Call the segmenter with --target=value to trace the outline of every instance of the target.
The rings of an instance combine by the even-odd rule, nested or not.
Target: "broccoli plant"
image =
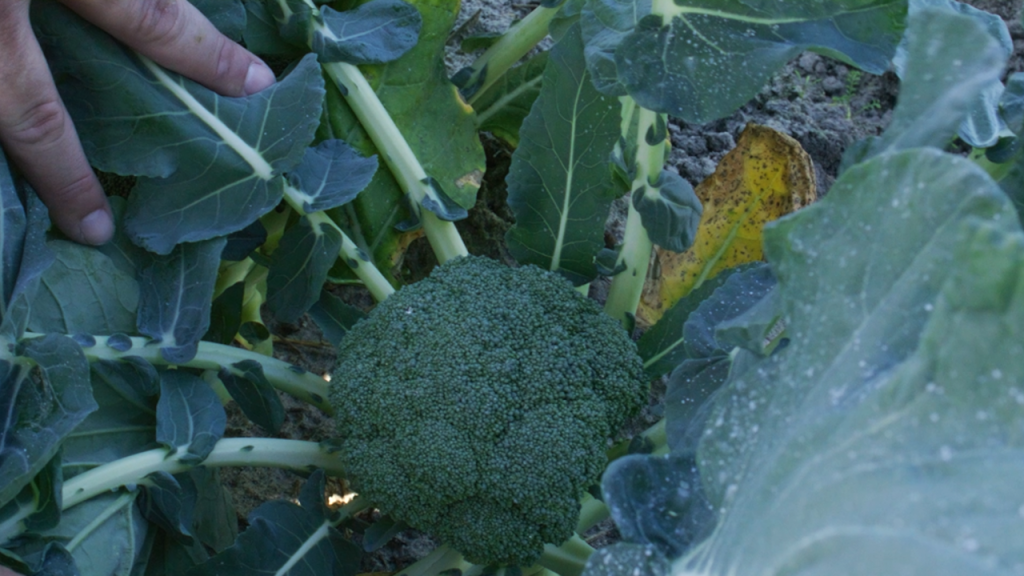
[[[197,3],[223,31],[284,68],[276,86],[244,99],[222,98],[120,45],[51,0],[36,0],[32,20],[92,164],[104,172],[133,178],[127,199],[111,198],[119,230],[108,247],[79,247],[49,230],[44,208],[0,156],[0,433],[0,563],[24,574],[301,574],[356,574],[361,556],[407,525],[435,534],[443,545],[402,571],[406,574],[671,574],[712,576],[749,573],[1020,573],[1020,469],[1020,339],[1015,327],[1023,242],[1011,197],[1020,201],[1021,80],[1000,81],[1007,51],[1005,25],[951,0],[717,1],[572,0],[543,4],[450,83],[441,56],[458,2],[260,0]],[[769,262],[722,270],[725,246],[691,246],[700,230],[726,222],[726,241],[737,236],[748,215],[704,209],[690,186],[666,167],[669,115],[700,123],[729,114],[757,92],[775,70],[806,49],[877,74],[894,63],[905,82],[890,130],[848,149],[842,176],[825,202],[772,225],[763,238]],[[486,168],[478,131],[497,133],[516,147],[506,184],[515,223],[505,238],[516,268],[470,255],[454,224],[472,208]],[[631,330],[654,249],[701,252],[692,285],[634,345]],[[266,502],[251,513],[242,532],[216,471],[224,466],[273,466],[309,477],[296,501]],[[308,313],[338,349],[332,381],[275,358],[265,315],[290,323]],[[280,391],[336,417],[336,438],[276,439],[285,419]],[[608,440],[646,400],[649,380],[669,374],[664,420],[630,442]],[[439,264],[423,281],[405,284],[395,264],[418,234],[427,238]],[[614,250],[605,246],[604,225],[613,199],[629,197],[625,236]],[[608,515],[627,541],[595,553],[581,534]],[[225,438],[227,401],[269,433],[265,438]],[[330,284],[362,285],[378,303],[366,317],[325,289]],[[338,510],[324,502],[326,476],[345,478],[359,495]],[[969,161],[939,151],[957,134],[978,148]],[[604,276],[612,286],[603,308],[583,294]],[[550,32],[553,49],[509,68]],[[373,507],[384,517],[370,526],[360,513]]]

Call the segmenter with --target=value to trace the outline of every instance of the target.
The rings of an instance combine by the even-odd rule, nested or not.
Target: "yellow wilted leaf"
[[[656,248],[651,277],[646,285],[637,315],[640,325],[652,325],[676,302],[706,280],[726,269],[763,259],[762,230],[765,224],[812,202],[817,198],[812,161],[795,139],[764,126],[749,124],[742,133],[736,147],[723,158],[715,172],[694,190],[705,207],[693,247],[683,253],[674,253]]]

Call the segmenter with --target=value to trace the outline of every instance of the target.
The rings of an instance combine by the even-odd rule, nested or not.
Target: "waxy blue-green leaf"
[[[320,6],[321,25],[315,26],[311,46],[322,62],[346,62],[352,64],[378,64],[395,60],[416,44],[422,24],[422,18],[415,7],[401,0],[372,0],[350,10],[339,12],[327,6]]]
[[[210,325],[202,340],[224,344],[230,344],[238,333],[242,323],[243,300],[245,295],[245,284],[244,280],[236,283],[226,289],[212,301],[210,313]]]
[[[423,19],[415,7],[400,0],[371,0],[342,13],[324,4],[315,12],[312,6],[303,0],[272,0],[266,3],[268,13],[277,21],[279,34],[287,42],[311,48],[321,62],[346,62],[352,64],[377,64],[389,62],[401,56],[416,44]]]
[[[25,342],[21,347],[21,353],[37,365],[32,368],[29,363],[15,364],[8,360],[0,360],[0,474],[0,505],[5,504],[17,495],[48,463],[74,428],[98,407],[91,393],[88,372],[88,364],[78,345],[64,336],[52,334]]]
[[[188,576],[251,576],[254,567],[281,576],[353,576],[359,572],[360,550],[332,526],[330,512],[323,503],[324,485],[324,473],[318,470],[310,477],[300,496],[300,506],[288,501],[275,501],[264,503],[248,516],[249,528],[238,537],[234,545],[197,568]],[[310,497],[319,493],[318,501]]]
[[[33,302],[27,328],[38,333],[54,332],[66,334],[109,334],[119,332],[134,334],[139,295],[139,286],[133,275],[125,272],[99,250],[63,240],[55,240],[47,244],[55,256],[55,261],[43,274]]]
[[[132,240],[152,251],[166,255],[177,243],[208,239],[241,229],[280,202],[285,182],[281,174],[299,161],[318,124],[323,96],[323,80],[314,56],[308,55],[281,82],[247,98],[226,98],[164,69],[118,43],[54,2],[33,2],[33,22],[91,163],[111,173],[140,175],[129,201],[125,227]]]
[[[884,73],[902,35],[908,0],[772,0],[687,0],[675,3],[660,3],[656,8],[646,2],[634,6],[643,12],[616,0],[589,0],[584,8],[589,66],[609,94],[622,94],[619,84],[643,107],[701,124],[729,115],[757,93],[776,71],[804,50],[813,50],[846,61],[872,73]],[[610,67],[614,58],[614,75]]]
[[[907,58],[903,84],[891,124],[881,136],[859,142],[846,151],[843,160],[844,168],[879,154],[925,146],[941,148],[948,143],[980,94],[994,79],[998,81],[1006,61],[1003,49],[982,26],[972,18],[949,11],[930,8],[917,11],[912,15],[907,35]],[[943,42],[944,38],[956,38],[957,42]],[[963,46],[972,46],[966,52]]]
[[[161,348],[161,354],[169,363],[182,364],[192,359],[196,352],[198,343],[208,329],[212,298],[222,249],[227,241],[223,238],[213,240],[179,245],[168,256],[153,256],[151,263],[140,271],[139,278],[141,289],[137,321],[139,332],[152,338]]]
[[[304,38],[294,43],[281,37],[278,21],[262,1],[246,1],[245,6],[247,14],[246,27],[243,33],[243,40],[246,47],[254,53],[263,56],[277,56],[292,59],[300,58],[309,51]]]
[[[589,0],[581,3],[580,21],[585,45],[584,51],[588,69],[598,90],[606,94],[620,96],[627,95],[625,87],[620,83],[615,58],[615,52],[619,45],[636,27],[639,19],[651,13],[651,0]]]
[[[683,252],[693,244],[700,221],[703,208],[691,185],[678,174],[663,169],[655,181],[647,186],[633,191],[631,199],[634,207],[640,215],[642,223],[651,241],[662,248],[675,252]]]
[[[0,328],[0,333],[13,339],[18,338],[24,333],[31,311],[32,304],[39,285],[39,278],[44,273],[54,260],[54,255],[47,245],[47,231],[50,225],[47,209],[31,189],[26,187],[26,229],[18,271],[12,294],[6,305]]]
[[[199,464],[207,457],[224,433],[226,422],[226,413],[218,397],[207,382],[192,374],[181,370],[167,370],[160,372],[161,393],[157,406],[157,418],[156,441],[171,449],[184,464]]]
[[[1019,137],[1024,135],[1024,73],[1014,73],[1008,79],[999,106],[1000,116],[1010,130]]]
[[[338,256],[342,243],[342,238],[336,227],[323,223],[312,223],[304,217],[286,231],[272,257],[267,278],[267,304],[279,320],[285,322],[295,322],[319,299],[321,288],[326,281],[328,273]]]
[[[370,182],[378,167],[377,156],[363,157],[342,140],[330,139],[322,142],[315,147],[307,149],[301,162],[288,173],[289,184],[301,192],[304,212],[309,213],[323,211],[343,205],[353,200]]]
[[[246,8],[241,0],[189,0],[224,35],[236,41],[241,39],[247,23]]]
[[[607,160],[619,136],[619,100],[601,94],[593,87],[583,59],[583,48],[578,25],[572,27],[551,51],[540,94],[520,130],[521,143],[514,153],[508,176],[508,202],[516,217],[516,223],[506,235],[510,252],[520,262],[559,272],[578,285],[588,282],[597,276],[594,259],[603,246],[604,224],[614,195]]]
[[[752,573],[860,576],[903,573],[941,576],[1014,574],[1024,551],[1024,541],[1008,528],[1019,523],[1024,486],[1015,480],[1024,472],[1024,397],[1016,384],[1024,377],[1024,236],[1013,208],[989,177],[969,161],[927,148],[882,156],[852,168],[835,183],[826,199],[766,229],[766,251],[779,279],[780,300],[788,322],[791,345],[731,380],[712,407],[700,444],[698,462],[703,490],[720,515],[712,537],[673,562],[670,573],[709,576]]]
[[[129,357],[123,361],[101,360],[91,365],[91,389],[98,406],[66,439],[63,446],[65,475],[71,477],[99,465],[114,461],[152,447],[155,441],[157,396],[159,389],[156,371],[148,362],[137,357]]]
[[[0,507],[0,542],[9,542],[20,534],[21,530],[32,531],[46,530],[55,527],[60,521],[62,502],[62,488],[63,476],[61,466],[61,452],[59,451],[50,461],[21,491],[13,500]]]
[[[249,420],[259,425],[272,434],[277,434],[283,424],[285,415],[283,406],[276,390],[267,379],[260,364],[253,360],[245,360],[220,368],[218,376],[231,396]]]
[[[98,496],[65,511],[61,522],[57,527],[41,533],[42,540],[59,542],[67,549],[81,575],[131,576],[136,558],[142,548],[150,527],[134,504],[138,492],[115,492]]]
[[[0,267],[0,282],[2,282],[2,293],[0,293],[0,309],[6,314],[7,305],[13,294],[21,263],[26,231],[26,214],[14,179],[11,173],[4,153],[0,149],[0,228]]]
[[[193,542],[192,528],[197,494],[195,486],[188,474],[182,474],[179,479],[162,470],[146,476],[138,503],[140,510],[145,518],[184,543],[189,544]]]
[[[480,95],[475,97],[473,106],[476,113],[477,126],[482,131],[488,131],[501,138],[516,148],[519,144],[519,131],[534,102],[539,95],[544,73],[548,59],[548,52],[541,52],[519,65],[509,70],[489,88]]]
[[[258,248],[266,242],[268,235],[267,230],[260,220],[256,220],[252,224],[242,229],[227,236],[227,243],[221,255],[223,260],[240,261],[248,257]]]
[[[319,300],[309,309],[308,313],[324,334],[325,338],[335,346],[338,346],[347,331],[358,321],[365,318],[366,314],[359,309],[349,305],[324,289],[321,293]]]
[[[969,111],[959,127],[959,136],[971,146],[985,148],[994,145],[998,139],[999,133],[1005,126],[999,114],[999,104],[1004,88],[1000,78],[994,77],[989,80],[970,104]],[[969,17],[982,26],[999,45],[1007,59],[1013,52],[1013,42],[1006,24],[999,16],[954,0],[910,0],[909,7],[911,15],[926,9],[936,9]],[[905,37],[898,49],[892,63],[897,75],[903,78],[906,72],[909,37]],[[964,41],[961,45],[971,51],[984,48]],[[954,62],[953,67],[959,66]]]

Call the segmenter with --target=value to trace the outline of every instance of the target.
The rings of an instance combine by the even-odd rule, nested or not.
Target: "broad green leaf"
[[[267,241],[268,235],[267,229],[260,220],[256,220],[252,224],[241,230],[228,235],[227,239],[227,243],[221,256],[222,260],[237,261],[242,261],[249,257],[253,252]]]
[[[362,157],[342,140],[332,139],[323,141],[315,147],[307,149],[302,160],[288,175],[289,183],[302,193],[303,209],[306,213],[323,211],[340,206],[352,201],[370,182],[378,167],[377,156]]]
[[[119,492],[99,496],[65,511],[61,524],[53,529],[41,533],[43,539],[60,543],[69,551],[81,575],[130,576],[136,559],[144,543],[149,527],[134,504],[138,492]]]
[[[126,199],[116,196],[109,196],[108,201],[112,211],[115,228],[114,237],[105,244],[95,248],[108,257],[114,265],[132,278],[137,276],[139,268],[149,261],[149,256],[146,250],[134,244],[124,230],[124,216],[126,209]]]
[[[179,242],[205,240],[244,228],[279,202],[285,182],[281,174],[297,163],[315,131],[323,97],[322,78],[314,56],[307,56],[280,83],[246,98],[226,98],[168,71],[121,45],[54,2],[34,2],[33,21],[90,161],[103,171],[140,176],[129,200],[125,228],[134,241],[152,251],[166,254]]]
[[[1005,90],[999,105],[1000,115],[1007,126],[1013,133],[1019,136],[1024,135],[1024,73],[1011,74],[1007,80]]]
[[[475,99],[476,122],[479,130],[488,131],[501,138],[515,148],[520,144],[519,130],[539,94],[544,73],[548,60],[548,52],[541,52],[520,65],[509,70],[489,88]]]
[[[245,6],[247,14],[246,26],[243,36],[245,46],[251,51],[259,55],[284,57],[290,59],[299,58],[309,50],[304,40],[297,43],[289,42],[281,37],[277,20],[268,10],[263,1],[245,1]]]
[[[418,44],[399,59],[383,65],[361,66],[362,71],[428,174],[436,183],[442,193],[463,208],[468,209],[474,205],[486,165],[473,114],[448,79],[444,64],[444,46],[458,12],[459,0],[417,0],[412,3],[424,18]],[[360,234],[351,234],[363,238],[379,268],[389,271],[393,266],[392,257],[398,249],[400,233],[394,227],[409,219],[400,188],[389,170],[377,170],[369,188],[354,201]],[[322,139],[339,138],[344,140],[365,156],[376,154],[376,149],[337,90],[329,89],[326,103],[328,121],[317,135]]]
[[[184,543],[189,544],[193,543],[192,527],[197,495],[195,486],[188,474],[182,474],[179,479],[166,472],[161,471],[148,475],[145,479],[145,484],[138,499],[138,507],[145,518]]]
[[[321,288],[327,279],[328,273],[338,256],[342,243],[342,238],[337,229],[327,223],[313,222],[302,216],[297,224],[286,231],[272,257],[267,278],[267,304],[278,320],[285,322],[295,322],[319,299]]]
[[[852,168],[838,180],[825,200],[766,229],[766,250],[779,279],[779,295],[789,326],[790,346],[734,378],[716,400],[700,443],[698,462],[705,494],[722,515],[712,537],[673,564],[672,573],[689,575],[805,573],[852,576],[902,573],[935,575],[1012,574],[1019,570],[1024,542],[1011,527],[1020,523],[1024,486],[1015,480],[1024,472],[1024,399],[1017,385],[1024,376],[1024,291],[1024,236],[1012,207],[988,176],[968,161],[927,148],[882,156]]]
[[[203,336],[202,340],[226,344],[230,344],[238,333],[242,323],[242,312],[245,289],[245,281],[239,281],[226,289],[212,301],[210,315],[210,327]]]
[[[594,89],[584,63],[579,27],[574,25],[551,51],[540,94],[520,130],[521,143],[514,153],[508,176],[508,202],[516,217],[516,223],[506,235],[510,252],[521,263],[558,271],[578,285],[588,282],[596,276],[595,257],[603,247],[604,224],[614,195],[607,160],[620,134],[619,100],[600,94]]]
[[[26,216],[24,207],[19,197],[19,190],[11,173],[4,153],[0,149],[0,228],[0,257],[2,289],[0,301],[4,315],[6,315],[7,305],[13,294],[21,263],[26,231]]]
[[[62,503],[62,488],[63,476],[61,470],[61,454],[59,450],[46,466],[27,484],[15,498],[0,508],[0,542],[8,543],[24,531],[38,531],[52,528],[60,522]]]
[[[338,346],[347,331],[357,322],[366,316],[364,312],[345,303],[341,299],[326,291],[322,291],[319,300],[309,310],[310,317],[314,320],[325,336],[334,346]]]
[[[996,143],[1000,132],[1005,126],[998,115],[998,106],[1004,87],[999,77],[990,77],[984,86],[969,104],[969,112],[959,127],[959,136],[973,147],[989,147]],[[908,7],[912,18],[915,13],[928,9],[938,9],[954,14],[960,14],[971,18],[985,29],[990,36],[998,43],[1006,59],[1013,53],[1013,42],[1005,23],[999,16],[954,0],[910,0]],[[905,36],[898,48],[893,63],[895,71],[902,79],[905,75],[908,57],[909,36]],[[972,51],[982,52],[985,46],[970,44],[965,40],[960,46],[969,46]]]
[[[91,365],[91,390],[99,408],[88,416],[64,441],[64,473],[66,477],[71,477],[94,467],[126,457],[151,447],[155,441],[157,396],[159,389],[156,371],[149,363],[137,357],[130,357],[124,361],[101,360]]]
[[[980,95],[993,80],[998,81],[1007,60],[1002,48],[983,27],[972,18],[946,10],[928,8],[915,11],[912,15],[906,41],[907,53],[903,84],[891,124],[881,136],[859,142],[847,150],[843,159],[844,168],[878,154],[925,146],[942,148],[950,141]],[[956,42],[937,41],[945,38],[957,38]],[[962,46],[971,46],[970,50],[964,50]]]
[[[589,0],[584,8],[587,25],[585,40],[590,49],[588,61],[594,74],[600,74],[602,88],[613,94],[622,93],[614,77],[642,107],[701,124],[729,115],[752,97],[785,63],[805,50],[814,50],[879,74],[885,71],[903,32],[908,0],[685,0],[674,3],[643,3],[633,6],[614,0]],[[610,69],[614,59],[614,76]]]
[[[182,453],[178,460],[188,464],[199,464],[209,455],[217,441],[223,436],[226,423],[226,414],[216,394],[204,380],[192,374],[179,370],[165,370],[160,373],[160,398],[157,405],[157,420],[156,441],[170,448],[174,454]]]
[[[53,262],[54,255],[47,245],[47,231],[50,225],[47,209],[31,189],[27,189],[25,197],[27,219],[24,239],[17,277],[11,297],[6,303],[6,307],[0,328],[0,334],[10,338],[18,338],[24,333],[31,311],[31,307],[39,285],[39,278]]]
[[[193,571],[189,576],[250,576],[254,567],[282,576],[321,576],[327,574],[339,576],[353,576],[359,572],[360,549],[345,538],[332,525],[329,511],[323,503],[324,476],[322,471],[317,471],[309,478],[300,498],[301,506],[285,501],[265,502],[248,516],[248,530],[239,535],[234,545]],[[318,501],[313,501],[310,495],[319,493]]]
[[[133,276],[116,266],[112,260],[98,250],[68,241],[57,240],[47,243],[55,255],[55,261],[41,276],[27,328],[39,333],[54,332],[66,334],[109,334],[119,332],[136,333],[135,323],[139,296],[139,285]]]
[[[620,43],[634,31],[640,18],[651,13],[651,0],[586,0],[582,5],[580,20],[585,45],[584,52],[588,69],[592,75],[595,87],[603,93],[622,97],[627,94],[626,88],[620,83],[615,58],[615,52]]]
[[[220,368],[218,376],[233,399],[249,419],[272,434],[278,434],[285,418],[283,406],[276,390],[268,381],[260,364],[253,360],[245,360]]]
[[[696,194],[703,206],[700,225],[692,246],[682,253],[656,249],[657,275],[647,283],[637,314],[639,324],[656,323],[665,312],[681,298],[724,270],[763,259],[761,231],[766,224],[813,202],[817,196],[813,165],[810,158],[795,139],[766,127],[750,124],[741,135],[735,148],[722,159],[714,174],[697,186]]]
[[[379,64],[395,60],[416,44],[423,21],[415,7],[401,0],[372,0],[350,10],[339,12],[328,6],[320,6],[322,24],[315,24],[311,47],[323,63],[341,61],[353,64]]]
[[[691,247],[696,236],[703,209],[701,202],[697,197],[692,186],[677,173],[663,169],[654,181],[648,183],[644,188],[633,191],[631,200],[640,217],[650,239],[654,244],[673,252],[682,252]]]
[[[0,505],[6,504],[50,462],[64,440],[97,406],[91,393],[88,376],[88,363],[78,346],[70,338],[52,334],[25,342],[22,346],[23,355],[36,364],[35,369],[22,358],[17,365],[8,360],[0,360],[0,470]]]
[[[652,379],[659,377],[672,371],[681,363],[688,358],[683,330],[686,322],[693,311],[730,277],[742,268],[738,267],[726,270],[703,284],[678,301],[663,315],[661,319],[643,334],[638,342],[638,351],[645,364],[645,371]]]
[[[219,468],[197,467],[187,472],[197,489],[197,502],[193,528],[196,536],[200,542],[216,553],[220,552],[232,545],[238,533],[238,517],[233,506],[231,494],[227,486],[221,483]]]
[[[168,256],[153,256],[151,263],[139,272],[139,282],[141,289],[137,323],[139,332],[152,338],[161,346],[161,354],[169,363],[182,364],[192,359],[196,353],[198,342],[208,329],[212,298],[221,252],[227,240],[222,238],[203,242],[178,245]]]
[[[201,11],[206,18],[210,20],[219,31],[233,40],[237,41],[241,39],[247,23],[246,10],[242,0],[188,0]]]

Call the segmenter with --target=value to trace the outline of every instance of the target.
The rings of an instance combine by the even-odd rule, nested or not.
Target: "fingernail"
[[[243,89],[246,96],[260,91],[274,84],[276,80],[273,71],[263,63],[259,61],[254,61],[249,66]]]
[[[100,245],[104,244],[110,240],[114,231],[113,221],[109,213],[102,209],[99,209],[91,213],[81,220],[80,225],[81,241],[94,245]]]

